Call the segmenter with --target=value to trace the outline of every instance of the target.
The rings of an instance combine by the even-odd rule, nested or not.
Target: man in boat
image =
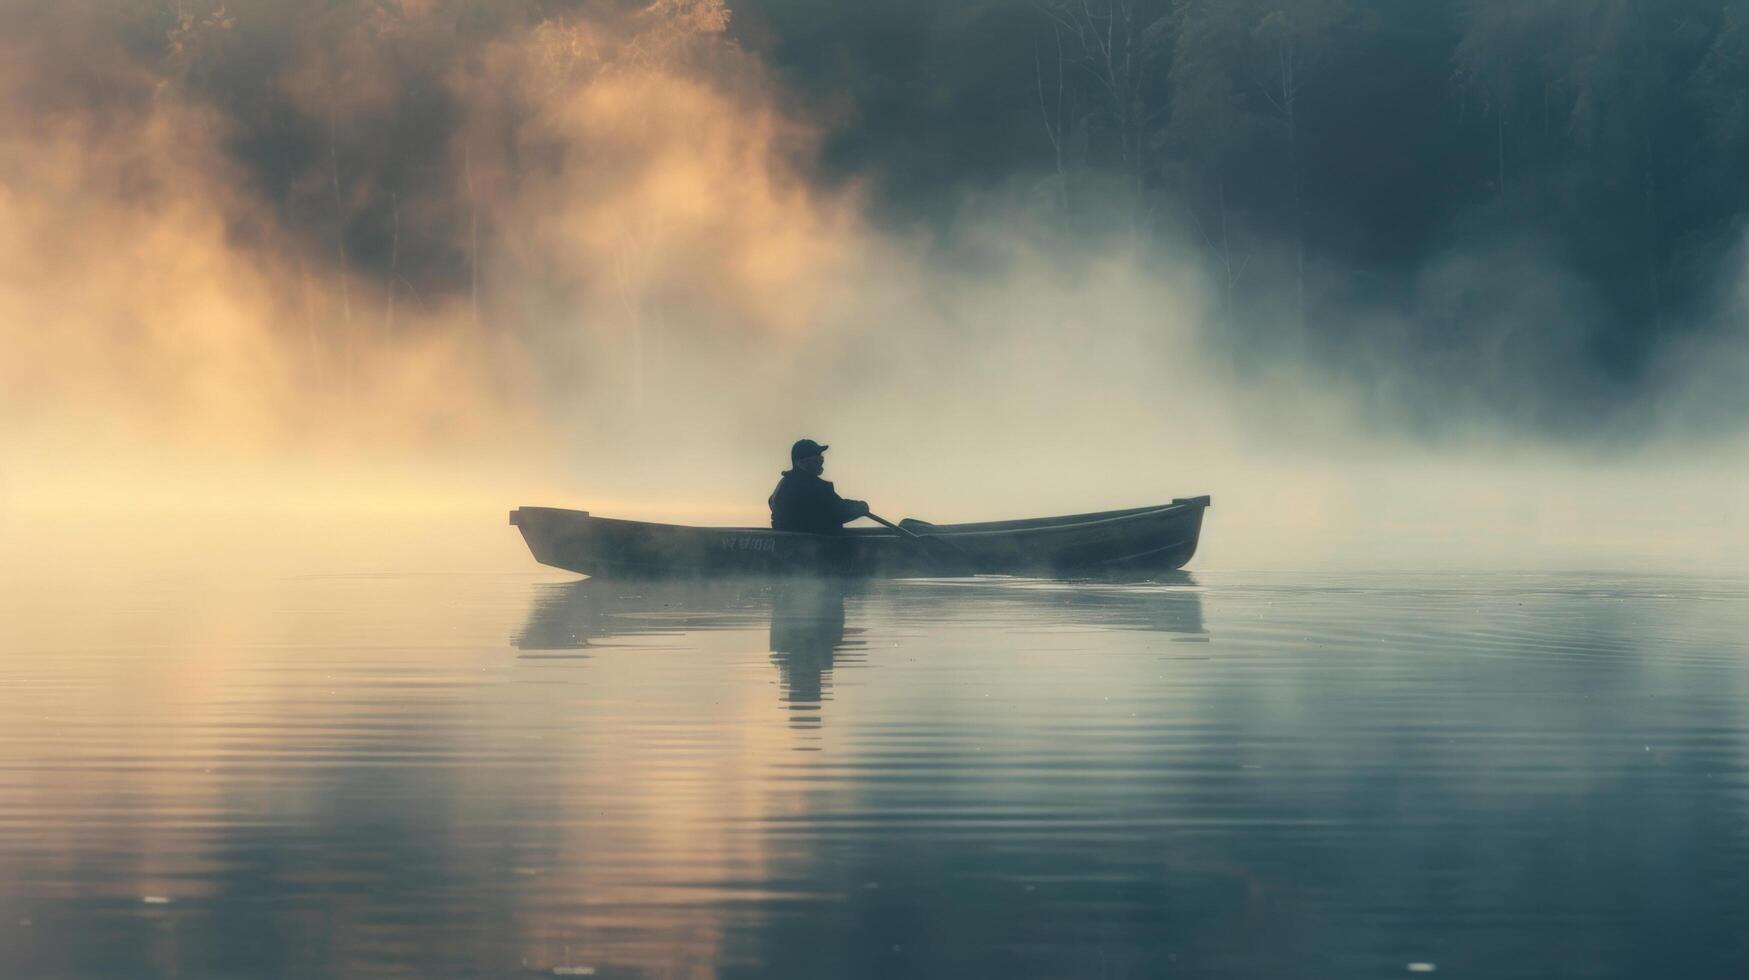
[[[785,471],[769,500],[773,530],[829,534],[839,532],[844,524],[869,513],[869,506],[865,501],[843,499],[836,493],[832,483],[820,478],[824,468],[823,453],[828,447],[809,439],[800,439],[791,448],[792,469]]]

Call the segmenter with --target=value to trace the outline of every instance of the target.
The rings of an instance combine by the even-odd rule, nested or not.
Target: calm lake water
[[[1749,968],[1749,583],[1691,578],[1195,573],[1162,584],[960,582],[623,584],[540,575],[230,578],[5,588],[0,623],[0,977],[1406,977],[1732,977]]]

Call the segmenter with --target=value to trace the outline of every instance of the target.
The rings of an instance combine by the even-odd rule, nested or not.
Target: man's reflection
[[[821,702],[827,698],[835,659],[845,645],[845,617],[843,588],[840,583],[799,581],[781,583],[773,588],[770,639],[771,659],[780,672],[783,702],[790,712],[791,727],[819,727]]]

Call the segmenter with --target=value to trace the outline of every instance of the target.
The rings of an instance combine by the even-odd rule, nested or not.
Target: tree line
[[[844,168],[883,167],[894,206],[930,199],[930,186],[1031,176],[1040,199],[1074,220],[1146,238],[1172,228],[1199,244],[1216,276],[1224,310],[1237,318],[1264,296],[1279,320],[1315,318],[1314,330],[1336,329],[1318,311],[1401,301],[1431,257],[1454,250],[1523,244],[1596,293],[1593,352],[1606,370],[1630,374],[1661,336],[1686,328],[1719,298],[1749,194],[1749,4],[1739,0],[1030,0],[937,5],[895,0],[888,15],[835,27],[786,0],[748,0],[748,14],[774,25],[779,66],[825,93],[848,87],[862,112],[837,141]]]

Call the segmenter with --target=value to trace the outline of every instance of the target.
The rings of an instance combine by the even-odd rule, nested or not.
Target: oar
[[[935,537],[925,538],[908,529],[870,512],[865,515],[877,523],[894,530],[914,541],[927,550],[930,545],[944,546],[951,554],[953,559],[969,568],[971,564],[969,556],[954,543]]]

